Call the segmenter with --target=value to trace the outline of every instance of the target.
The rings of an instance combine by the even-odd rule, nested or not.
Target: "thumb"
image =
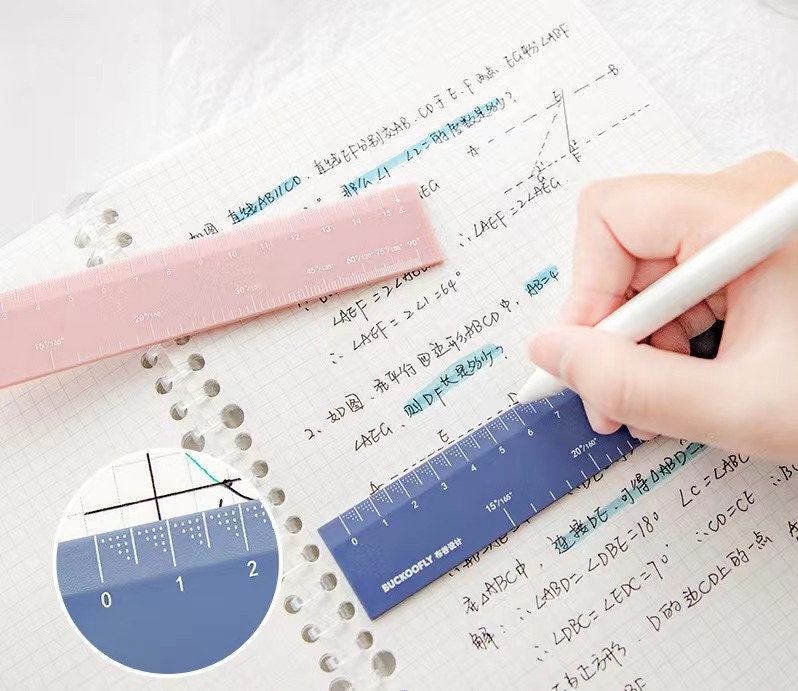
[[[673,437],[708,442],[730,435],[724,433],[738,416],[734,408],[737,398],[719,363],[657,349],[645,344],[636,344],[594,328],[582,326],[559,326],[544,331],[534,337],[529,346],[530,357],[535,364],[562,380],[575,391],[594,409],[608,418],[633,427]]]

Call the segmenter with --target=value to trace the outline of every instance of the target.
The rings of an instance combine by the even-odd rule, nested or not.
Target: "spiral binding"
[[[89,253],[86,263],[87,267],[97,266],[119,254],[133,243],[133,235],[119,224],[119,215],[115,208],[106,208],[99,214],[92,211],[90,206],[84,202],[93,197],[92,193],[85,193],[75,198],[67,208],[65,214],[71,222],[78,227],[73,241],[78,248],[87,249]]]
[[[283,602],[283,608],[291,615],[303,613],[310,619],[300,628],[300,637],[304,644],[321,645],[333,651],[322,652],[319,659],[320,669],[334,676],[329,685],[330,691],[347,691],[354,688],[374,688],[394,673],[397,664],[392,652],[385,650],[374,651],[374,636],[368,629],[357,629],[357,607],[346,599],[334,605],[339,576],[331,570],[325,570],[319,545],[302,540],[304,527],[301,517],[290,511],[284,489],[273,485],[264,493],[281,532],[284,556],[282,582],[296,582]],[[203,355],[186,348],[191,339],[187,336],[177,340],[152,346],[139,358],[143,368],[156,370],[159,375],[154,382],[156,393],[173,399],[168,412],[174,421],[188,420],[191,427],[182,437],[181,446],[187,449],[209,452],[230,465],[241,466],[254,455],[251,434],[239,430],[246,416],[240,405],[229,403],[221,406],[215,401],[223,389],[216,379],[204,377],[202,371],[207,364]],[[75,246],[88,251],[86,266],[95,266],[117,257],[133,243],[134,237],[115,208],[105,208],[99,212],[92,208],[93,194],[84,194],[75,199],[65,214],[76,227]],[[266,460],[256,459],[249,464],[249,472],[255,484],[262,489],[269,479],[270,469]],[[354,645],[350,653],[339,652],[347,638]]]

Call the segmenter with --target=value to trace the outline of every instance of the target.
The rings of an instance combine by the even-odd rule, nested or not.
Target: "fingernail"
[[[649,441],[654,439],[658,435],[655,433],[640,429],[632,426],[628,426],[628,429],[632,436],[642,441]]]
[[[566,333],[562,329],[554,327],[543,331],[533,336],[529,343],[528,350],[529,356],[532,362],[556,377],[562,378],[562,361],[567,352],[569,341]]]
[[[594,408],[587,402],[583,402],[587,418],[593,430],[599,434],[605,435],[613,433],[619,429],[621,424],[613,420],[609,417],[601,413]]]

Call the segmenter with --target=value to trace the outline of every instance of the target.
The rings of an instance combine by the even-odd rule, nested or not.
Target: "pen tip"
[[[517,394],[518,403],[530,403],[562,392],[565,387],[562,382],[544,370],[538,367]]]

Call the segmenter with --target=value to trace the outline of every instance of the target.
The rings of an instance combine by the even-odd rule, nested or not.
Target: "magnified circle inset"
[[[159,449],[128,454],[107,466],[90,478],[73,498],[61,522],[55,548],[56,582],[66,613],[85,640],[101,654],[128,668],[150,674],[175,675],[193,673],[220,663],[241,649],[265,622],[275,600],[280,571],[280,552],[271,516],[252,485],[229,466],[208,455],[177,449]]]

